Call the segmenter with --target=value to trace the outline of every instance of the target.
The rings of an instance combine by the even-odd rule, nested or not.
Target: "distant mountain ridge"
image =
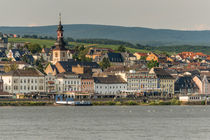
[[[206,45],[210,46],[210,31],[183,31],[179,30],[161,29],[156,29],[137,27],[129,27],[117,26],[103,25],[81,24],[73,24],[69,25],[64,25],[64,33],[65,37],[71,37],[77,39],[108,39],[125,41],[130,42],[135,44],[138,43],[145,45],[159,46],[164,45],[164,46],[169,45]],[[0,27],[0,32],[7,33],[12,33],[22,35],[29,35],[33,34],[45,36],[51,36],[55,37],[56,35],[57,25],[53,25],[52,26],[48,26],[26,27]]]

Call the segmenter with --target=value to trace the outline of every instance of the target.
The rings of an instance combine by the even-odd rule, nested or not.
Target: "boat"
[[[63,96],[61,96],[57,95],[56,98],[55,104],[56,103],[57,104],[64,105],[79,106],[90,106],[93,104],[89,101],[82,101],[84,100],[80,101],[74,101],[74,99],[72,98],[67,97],[66,100],[63,100]]]

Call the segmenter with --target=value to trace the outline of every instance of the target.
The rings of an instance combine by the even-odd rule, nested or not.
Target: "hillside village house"
[[[151,60],[156,61],[158,62],[158,55],[154,53],[149,53],[147,57],[146,56],[146,61],[153,61]]]
[[[25,52],[18,49],[10,49],[8,53],[7,52],[7,57],[13,61],[20,61],[22,56],[23,56]]]
[[[36,93],[41,93],[45,92],[45,78],[44,74],[43,74],[37,70],[33,69],[30,69],[26,70],[21,70],[11,71],[3,75],[2,74],[2,78],[4,82],[4,91],[13,94],[18,94],[23,93],[21,94]]]
[[[101,48],[91,47],[86,55],[87,58],[91,58],[93,61],[94,62],[100,62],[101,61],[101,57],[107,53],[109,52],[113,52],[113,50],[106,48]]]
[[[133,54],[136,56],[137,60],[139,60],[144,57],[146,58],[148,55],[147,53],[139,53],[137,52]]]
[[[112,66],[113,65],[124,65],[124,59],[121,53],[114,53],[108,52],[110,53],[106,53],[106,55],[105,55],[100,59],[103,60],[103,58],[108,58]]]
[[[92,72],[101,72],[101,70],[99,66],[96,62],[83,62],[70,60],[68,61],[60,61],[58,62],[54,65],[50,64],[46,67],[45,72],[47,74],[51,73],[51,74],[55,75],[59,73],[68,72],[72,72],[74,71],[75,67],[78,67],[77,71],[80,68],[86,70],[87,70],[89,66],[89,69],[92,69]],[[73,71],[72,71],[72,67],[73,67]]]
[[[7,48],[8,44],[8,37],[1,33],[0,34],[0,48]]]

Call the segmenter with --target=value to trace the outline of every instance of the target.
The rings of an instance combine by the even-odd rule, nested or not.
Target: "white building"
[[[33,69],[30,69],[26,70],[21,70],[11,71],[3,75],[2,74],[2,78],[4,83],[4,91],[12,94],[16,94],[23,93],[21,94],[34,93],[41,93],[45,92],[45,78],[44,74],[43,74],[37,70]]]
[[[150,90],[153,91],[157,91],[158,89],[158,79],[156,75],[155,74],[151,74],[147,72],[139,72],[131,71],[128,73],[126,73],[126,77],[128,84],[128,90],[139,91],[143,91],[141,92]]]
[[[58,93],[76,92],[82,91],[81,90],[81,77],[80,79],[79,75],[72,73],[61,73],[57,75],[56,84],[56,88]]]
[[[120,77],[121,76],[111,75],[107,75],[109,76],[101,77],[95,77],[94,80],[95,84],[94,82],[94,89],[96,94],[105,95],[116,95],[120,93],[122,91],[128,90],[127,89],[127,82]]]

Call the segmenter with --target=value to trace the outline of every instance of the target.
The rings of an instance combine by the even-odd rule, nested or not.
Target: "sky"
[[[62,14],[62,24],[91,24],[112,25],[116,25],[132,27],[145,27],[159,29],[168,29],[191,30],[210,30],[210,0],[0,0],[0,7],[1,11],[0,18],[0,26],[35,26],[54,25],[58,23],[58,16],[60,11]]]

